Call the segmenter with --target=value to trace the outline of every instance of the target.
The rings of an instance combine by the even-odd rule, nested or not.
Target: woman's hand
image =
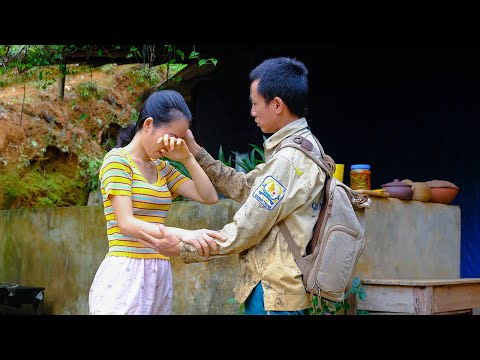
[[[161,224],[159,228],[162,238],[157,238],[146,233],[142,230],[138,230],[141,236],[136,239],[145,246],[153,249],[165,256],[171,257],[172,256],[179,256],[180,245],[181,239],[171,232],[168,231],[165,226]]]
[[[184,140],[180,138],[176,138],[168,134],[164,134],[164,136],[157,139],[157,143],[165,146],[160,151],[162,152],[163,156],[175,161],[178,161],[182,163],[188,160],[191,154]]]
[[[161,238],[157,238],[150,235],[141,230],[139,230],[142,236],[138,238],[138,241],[147,247],[151,248],[166,256],[178,256],[180,249],[180,241],[190,244],[196,248],[200,255],[208,257],[218,253],[218,246],[214,239],[225,241],[225,238],[217,231],[205,229],[193,230],[180,229],[176,228],[175,230],[177,234],[174,234],[170,231],[162,224],[159,224],[159,230],[163,237]]]

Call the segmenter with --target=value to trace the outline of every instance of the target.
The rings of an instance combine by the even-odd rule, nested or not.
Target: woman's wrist
[[[190,163],[192,163],[196,161],[194,155],[192,153],[188,153],[190,154],[185,158],[180,161],[184,166],[186,166]]]

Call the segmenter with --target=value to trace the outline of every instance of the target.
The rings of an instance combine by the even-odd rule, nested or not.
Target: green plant
[[[241,303],[240,305],[239,303],[236,313],[239,315],[244,315],[245,311],[245,303]],[[227,298],[227,303],[233,304],[237,303],[238,304],[237,300],[234,298],[229,298],[228,300]]]
[[[80,176],[86,178],[87,184],[89,191],[94,191],[98,189],[100,185],[99,174],[99,170],[102,163],[102,158],[94,158],[86,155],[82,155],[79,159],[79,164],[81,168],[79,172]]]
[[[12,168],[5,172],[0,172],[0,182],[3,186],[0,190],[0,208],[6,209],[30,208],[35,207],[49,207],[76,206],[85,205],[87,200],[85,193],[83,184],[78,177],[78,172],[66,173],[52,169],[45,169],[41,162],[37,162],[28,168],[18,169]]]
[[[182,163],[174,160],[172,160],[166,157],[165,157],[161,160],[167,161],[173,166],[182,174],[187,177],[191,179],[191,177],[188,171]],[[173,200],[174,201],[180,201],[184,200],[184,197],[180,195]]]
[[[98,100],[102,97],[102,92],[97,83],[93,81],[88,81],[80,84],[79,85],[79,93],[82,98],[86,98],[93,97]]]
[[[309,315],[332,315],[345,314],[347,310],[349,310],[351,306],[348,302],[348,298],[350,295],[354,295],[358,296],[361,300],[365,300],[367,296],[366,292],[364,290],[360,280],[358,277],[354,277],[351,288],[345,294],[344,300],[340,302],[329,301],[329,300],[322,298],[319,300],[318,296],[313,296],[313,306],[309,310]],[[361,310],[362,311],[357,311],[357,315],[365,315],[369,313]]]
[[[265,162],[264,150],[258,146],[253,144],[248,144],[254,149],[252,149],[247,157],[245,157],[238,161],[234,160],[234,162],[247,172],[248,172],[254,169],[257,165]],[[256,153],[260,154],[260,159],[256,159]],[[238,157],[238,153],[235,152],[235,153]]]
[[[232,159],[231,160],[231,155],[227,158],[229,159],[225,159],[225,156],[222,145],[220,145],[219,148],[218,156],[218,160],[224,164],[225,165],[231,167]]]
[[[147,65],[139,65],[132,69],[131,75],[138,85],[142,85],[142,84],[146,83],[150,86],[154,86],[158,84],[161,79],[159,74],[157,71],[156,67],[151,67]]]
[[[165,157],[161,160],[167,161],[173,166],[182,174],[185,176],[186,176],[191,179],[191,177],[188,171],[182,163],[174,160],[172,160],[166,157]]]
[[[197,59],[198,61],[198,65],[201,66],[205,65],[210,63],[216,66],[218,60],[214,58],[204,59],[203,59],[199,57],[199,53],[194,50],[190,53],[189,58],[190,59]]]
[[[169,59],[168,63],[177,64],[177,57],[179,57],[181,62],[185,60],[185,53],[181,50],[176,47],[176,45],[165,45],[169,55],[168,54]],[[200,53],[195,51],[195,47],[189,54],[188,59],[198,59],[198,66],[202,66],[208,64],[213,64],[215,67],[218,61],[218,60],[214,58],[204,59],[199,57]]]
[[[116,64],[106,64],[100,67],[101,72],[102,71],[106,73],[111,73],[115,70]]]

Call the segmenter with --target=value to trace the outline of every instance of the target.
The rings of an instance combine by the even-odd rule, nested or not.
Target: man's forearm
[[[217,190],[218,190],[228,197],[238,202],[244,203],[248,196],[252,185],[259,171],[260,170],[255,169],[248,173],[238,172],[233,168],[225,165],[218,160],[214,159],[203,147],[195,156],[195,159],[205,172]]]

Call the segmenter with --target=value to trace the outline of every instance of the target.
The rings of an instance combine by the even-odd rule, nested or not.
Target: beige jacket
[[[201,257],[193,246],[183,243],[180,250],[180,255],[184,263],[204,261],[232,254],[239,254],[240,266],[235,291],[235,297],[238,302],[243,303],[257,283],[262,280],[265,310],[290,311],[305,309],[311,306],[310,295],[305,291],[300,272],[284,238],[276,224],[283,218],[303,255],[312,234],[319,212],[319,200],[325,180],[325,173],[309,158],[299,150],[289,147],[281,150],[272,155],[276,146],[284,139],[294,134],[302,135],[317,146],[304,117],[285,126],[270,137],[264,144],[266,163],[260,164],[247,174],[238,172],[216,160],[203,148],[196,156],[197,161],[205,171],[216,188],[230,198],[243,203],[235,215],[232,222],[224,226],[220,231],[226,238],[226,242],[218,242],[220,246],[220,254],[205,258]]]

